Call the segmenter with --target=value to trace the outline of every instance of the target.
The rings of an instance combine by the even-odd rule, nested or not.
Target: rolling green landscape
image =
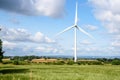
[[[7,64],[5,65],[1,64],[0,67],[0,80],[120,80],[120,66],[112,65],[75,65],[77,64],[71,65],[51,65],[39,64],[23,65],[17,65]]]

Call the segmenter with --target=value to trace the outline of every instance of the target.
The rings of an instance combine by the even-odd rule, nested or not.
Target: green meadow
[[[0,80],[120,80],[120,66],[116,65],[118,66],[112,65],[43,65],[39,64],[23,65],[19,65],[5,64],[7,65],[0,64]]]

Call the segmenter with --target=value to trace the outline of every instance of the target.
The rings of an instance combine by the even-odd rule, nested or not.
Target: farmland
[[[118,66],[112,65],[74,65],[76,64],[72,65],[53,65],[37,64],[24,65],[20,65],[6,64],[7,65],[0,64],[0,80],[120,80],[120,66],[116,65]]]

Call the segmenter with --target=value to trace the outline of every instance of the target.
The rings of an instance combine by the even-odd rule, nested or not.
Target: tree
[[[112,62],[112,65],[120,65],[120,60],[115,60],[115,58]]]
[[[2,40],[0,38],[0,63],[2,63],[3,55],[4,51],[2,51]],[[1,28],[0,30],[1,32]]]

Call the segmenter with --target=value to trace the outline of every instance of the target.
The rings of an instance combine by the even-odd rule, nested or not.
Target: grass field
[[[34,65],[2,65],[1,63],[0,68],[0,80],[120,80],[120,66],[106,65],[36,65],[38,64]]]

